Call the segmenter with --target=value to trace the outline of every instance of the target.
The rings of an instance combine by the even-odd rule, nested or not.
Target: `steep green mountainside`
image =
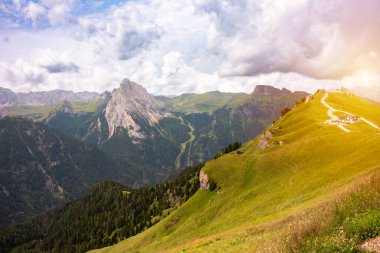
[[[171,104],[181,104],[183,99],[182,109],[189,107],[188,111],[172,111],[173,107],[168,106],[167,113],[153,124],[149,123],[149,118],[144,117],[141,111],[129,112],[130,116],[139,128],[138,134],[145,137],[136,138],[130,133],[135,131],[136,126],[123,127],[117,126],[114,132],[110,132],[110,118],[108,114],[113,111],[109,107],[110,103],[118,103],[114,98],[100,106],[94,114],[80,114],[66,111],[52,114],[46,121],[48,125],[85,142],[96,145],[107,154],[119,161],[128,161],[144,171],[143,176],[135,185],[150,184],[166,179],[172,172],[181,168],[209,160],[224,146],[237,141],[244,142],[256,136],[271,123],[279,117],[281,110],[285,107],[291,107],[294,103],[308,94],[304,92],[293,92],[273,88],[266,93],[256,91],[252,94],[232,94],[213,92],[198,95],[192,94],[190,100],[186,94],[172,100]],[[148,95],[143,93],[137,84],[126,83],[131,87],[127,97],[137,92],[136,96],[142,96],[144,100]],[[194,113],[192,107],[198,107],[199,103],[206,98],[205,103],[216,110],[206,112],[198,111]],[[146,103],[158,103],[152,96]],[[111,96],[115,95],[120,90],[116,90]]]
[[[223,107],[236,107],[250,100],[250,95],[243,93],[225,93],[216,91],[200,94],[195,94],[191,93],[169,98],[165,97],[158,98],[173,112],[196,113],[202,113],[204,112],[211,113],[216,110]]]
[[[139,171],[139,176],[130,186],[138,187],[142,185],[153,184],[166,179],[174,172],[182,168],[209,160],[223,147],[234,142],[245,142],[256,136],[271,123],[279,117],[281,110],[285,107],[292,107],[295,102],[308,95],[304,92],[291,92],[285,89],[279,89],[268,86],[257,86],[252,94],[211,92],[203,94],[187,94],[172,98],[163,98],[157,99],[152,96],[141,86],[125,78],[118,89],[98,100],[85,103],[72,103],[65,101],[61,104],[42,107],[9,107],[7,114],[30,117],[36,120],[41,120],[50,127],[90,145],[96,146],[119,164],[125,164],[124,168],[127,174],[132,174],[136,175],[135,171]]]
[[[136,234],[156,223],[169,214],[194,194],[199,188],[198,174],[203,165],[199,165],[194,167],[186,169],[176,178],[154,186],[133,189],[114,182],[105,182],[94,186],[81,198],[55,210],[51,210],[42,215],[32,218],[21,224],[13,225],[0,231],[0,252],[53,252],[84,252],[88,250],[114,244],[121,240]]]
[[[312,100],[299,104],[258,137],[246,143],[238,150],[206,163],[201,175],[203,188],[216,184],[216,190],[200,190],[177,210],[160,222],[147,230],[114,246],[93,252],[253,252],[361,252],[358,248],[363,241],[380,234],[379,224],[380,196],[380,136],[378,126],[367,123],[367,112],[380,113],[380,106],[364,99],[337,93],[327,95],[322,90],[314,95]],[[327,108],[323,101],[335,109],[341,108],[362,117],[358,123],[345,125],[338,125],[331,115],[340,113]],[[372,124],[379,124],[379,118],[374,118]]]
[[[0,120],[0,201],[1,205],[0,226],[20,221],[29,216],[39,213],[80,196],[93,184],[105,180],[113,180],[132,183],[137,179],[118,168],[122,167],[97,148],[64,135],[55,130],[49,129],[46,125],[22,118],[6,117]]]

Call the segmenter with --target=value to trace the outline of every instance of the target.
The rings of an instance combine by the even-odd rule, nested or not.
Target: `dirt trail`
[[[327,113],[330,118],[330,120],[327,120],[326,123],[329,124],[338,126],[340,129],[346,132],[351,132],[350,130],[346,128],[338,122],[336,122],[340,119],[338,117],[334,115],[334,112],[338,111],[325,102],[325,101],[328,96],[328,95],[327,91],[321,100],[321,103],[326,107],[328,108],[328,112]]]
[[[327,99],[328,95],[327,91],[321,100],[321,103],[326,107],[328,108],[328,115],[331,119],[326,122],[327,123],[329,124],[338,126],[341,129],[346,132],[352,132],[339,123],[337,123],[333,121],[337,121],[339,118],[332,113],[337,112],[341,112],[350,115],[355,115],[351,113],[346,111],[340,110],[335,109],[328,104],[327,104],[325,100]],[[364,122],[370,126],[374,128],[379,130],[380,128],[379,126],[372,122],[362,117],[359,117],[359,120]]]

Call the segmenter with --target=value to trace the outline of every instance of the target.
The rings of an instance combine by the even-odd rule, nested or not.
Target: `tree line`
[[[109,246],[143,231],[158,222],[174,210],[182,203],[189,199],[199,188],[199,172],[204,164],[201,164],[185,169],[177,178],[156,185],[133,189],[115,182],[104,182],[94,186],[81,198],[56,209],[51,210],[41,215],[28,219],[22,223],[10,226],[0,231],[0,252],[33,252],[37,253],[44,252],[85,252],[92,249]]]

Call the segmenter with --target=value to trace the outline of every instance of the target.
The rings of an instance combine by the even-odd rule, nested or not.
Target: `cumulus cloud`
[[[29,18],[32,22],[35,27],[37,26],[39,21],[43,18],[46,12],[46,9],[41,5],[37,3],[33,2],[29,2],[25,8],[23,10],[27,18]]]
[[[377,55],[380,51],[380,45],[378,41],[380,37],[380,22],[377,11],[380,7],[380,2],[368,0],[360,1],[351,0],[327,2],[322,2],[315,0],[301,2],[285,9],[280,6],[268,6],[259,13],[259,20],[252,23],[247,19],[240,20],[241,27],[239,32],[233,36],[225,36],[225,45],[222,50],[225,60],[220,69],[221,75],[253,75],[278,71],[287,73],[294,72],[320,79],[340,79],[362,69],[368,69],[379,74],[379,60],[371,55]],[[266,18],[268,8],[277,16]],[[224,26],[219,26],[221,34],[224,34]],[[241,9],[242,13],[247,13],[248,9]]]
[[[26,24],[30,21],[33,27],[37,28],[41,26],[44,27],[48,24],[53,26],[56,25],[60,25],[75,22],[75,18],[72,14],[73,9],[79,4],[79,0],[28,0],[30,1],[22,0],[10,0],[8,1],[4,1],[0,3],[0,24],[2,24],[2,28],[10,28],[19,27]]]
[[[252,92],[255,84],[265,84],[311,91],[323,87],[332,87],[364,81],[373,84],[380,79],[363,77],[363,72],[373,75],[380,75],[380,21],[377,17],[377,12],[380,8],[380,2],[371,0],[339,0],[331,2],[312,0],[275,1],[269,0],[243,0],[239,1],[215,0],[162,1],[158,0],[129,1],[36,0],[32,1],[14,0],[0,5],[0,24],[7,24],[8,31],[0,31],[1,38],[9,38],[9,43],[0,43],[1,56],[0,85],[20,90],[32,90],[57,88],[102,91],[117,87],[122,78],[127,77],[142,84],[151,92],[157,94],[176,94],[186,92],[202,92],[211,90]],[[25,20],[32,23],[37,29],[20,29],[8,27],[24,26]],[[93,13],[86,9],[95,8]]]
[[[50,24],[55,25],[64,24],[73,21],[73,17],[71,15],[71,11],[74,5],[74,0],[64,0],[66,1],[58,0],[44,0],[43,2],[47,8],[48,9],[47,14],[48,19],[50,23]]]

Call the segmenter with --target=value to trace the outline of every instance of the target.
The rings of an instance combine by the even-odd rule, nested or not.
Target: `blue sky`
[[[333,1],[301,0],[286,1],[280,0],[145,0],[141,1],[101,0],[2,0],[0,6],[0,85],[18,91],[61,89],[101,91],[114,89],[123,78],[127,77],[141,84],[154,94],[174,94],[215,90],[230,92],[251,92],[256,84],[267,84],[290,89],[312,91],[319,88],[333,88],[343,85],[351,87],[357,85],[376,85],[380,83],[380,20],[377,13],[380,8],[380,2],[371,0],[337,0]]]

